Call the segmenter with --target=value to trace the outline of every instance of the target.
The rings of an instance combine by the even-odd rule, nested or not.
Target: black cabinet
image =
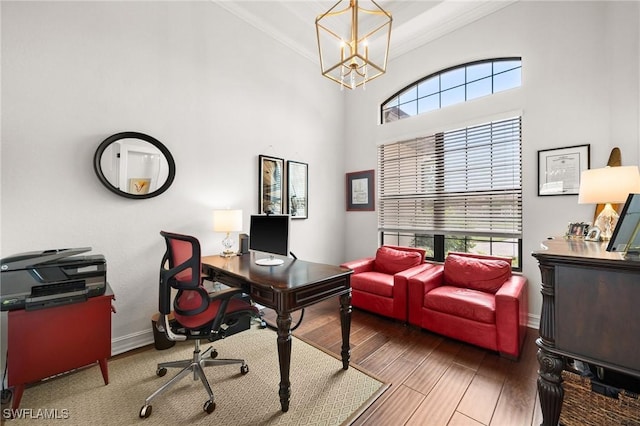
[[[543,242],[543,249],[532,254],[538,260],[542,278],[542,292],[543,302],[540,321],[540,336],[537,340],[539,368],[538,387],[544,425],[558,425],[563,397],[561,373],[565,366],[566,359],[575,359],[635,378],[640,378],[640,276],[640,262],[624,259],[620,253],[607,253],[605,243],[559,238]]]

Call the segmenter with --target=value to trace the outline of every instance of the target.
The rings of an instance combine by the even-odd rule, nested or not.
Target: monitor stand
[[[280,265],[284,263],[284,260],[273,257],[275,256],[270,256],[267,258],[263,258],[255,260],[255,264],[262,266],[276,266]]]

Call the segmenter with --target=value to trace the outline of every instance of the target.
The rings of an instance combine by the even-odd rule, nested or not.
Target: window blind
[[[503,120],[378,146],[379,218],[379,230],[383,231],[457,235],[492,236],[520,238],[522,233],[521,116]]]

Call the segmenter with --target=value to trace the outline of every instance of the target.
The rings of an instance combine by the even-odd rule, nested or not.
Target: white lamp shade
[[[609,167],[585,170],[581,174],[578,203],[583,204],[587,204],[624,203],[630,193],[636,193],[640,192],[640,174],[638,166],[619,166],[617,167]]]
[[[214,228],[214,232],[237,232],[242,231],[242,210],[214,210],[213,214]]]

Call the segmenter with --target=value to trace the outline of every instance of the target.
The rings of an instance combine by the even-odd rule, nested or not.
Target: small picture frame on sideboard
[[[567,231],[565,235],[566,238],[580,239],[584,239],[588,234],[591,227],[590,223],[579,222],[581,223],[569,223]]]
[[[592,226],[592,227],[588,229],[587,234],[585,237],[586,242],[587,241],[596,241],[594,242],[600,241],[600,237],[601,231],[597,226]]]

